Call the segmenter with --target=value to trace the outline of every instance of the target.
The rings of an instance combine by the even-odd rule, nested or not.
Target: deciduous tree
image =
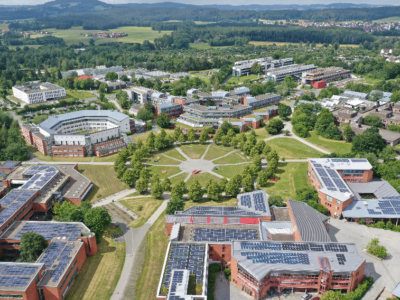
[[[43,236],[34,232],[25,232],[21,238],[21,242],[19,250],[20,252],[20,258],[22,262],[36,262],[36,261],[42,253],[44,249],[46,249],[48,245],[48,243]]]

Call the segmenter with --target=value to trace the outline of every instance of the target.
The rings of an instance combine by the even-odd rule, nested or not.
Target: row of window
[[[61,152],[60,154],[54,153],[53,156],[58,157],[64,157],[62,156],[67,157],[83,157],[83,154],[78,154],[80,155],[76,154],[64,154],[64,156]]]
[[[59,148],[54,148],[53,151],[56,152],[82,152],[82,149],[68,149],[70,150]]]

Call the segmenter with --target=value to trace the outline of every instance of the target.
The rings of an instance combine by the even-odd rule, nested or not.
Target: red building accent
[[[127,148],[127,146],[123,138],[122,138],[111,141],[103,142],[97,144],[93,144],[93,148],[94,154],[98,157],[109,156],[107,155],[115,154],[122,150],[123,148]]]

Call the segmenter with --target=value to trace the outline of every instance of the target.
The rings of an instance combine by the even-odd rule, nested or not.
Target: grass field
[[[305,159],[311,157],[319,157],[322,153],[294,139],[290,138],[277,138],[267,141],[266,144],[268,145],[279,154],[280,160],[281,158],[290,159]]]
[[[145,259],[142,270],[137,270],[139,273],[137,284],[135,288],[135,300],[153,300],[157,292],[158,283],[161,275],[163,263],[165,258],[166,251],[168,246],[169,238],[165,233],[164,219],[165,213],[163,213],[149,230],[146,236],[146,247],[147,251],[145,257]]]
[[[217,160],[213,161],[215,165],[216,164],[232,164],[241,163],[246,161],[248,161],[244,159],[242,155],[241,156],[238,152],[234,152],[227,156]]]
[[[118,155],[118,152],[117,154],[113,154],[108,156],[103,157],[99,157],[95,156],[93,161],[96,162],[114,162],[116,159]],[[129,159],[128,160],[129,162]]]
[[[198,21],[194,21],[195,24],[199,25],[203,25],[216,23],[217,22],[212,22]]]
[[[275,44],[276,46],[295,45],[299,45],[299,43],[283,42],[264,41],[249,41],[250,44],[258,46],[271,45]],[[360,45],[350,44],[341,44],[340,47],[357,47]],[[321,47],[323,45],[321,44],[316,44],[317,47]],[[304,43],[303,44],[304,46]]]
[[[160,179],[164,179],[180,172],[181,172],[180,168],[178,167],[172,167],[154,166],[147,166],[147,169],[151,175],[158,174]],[[161,171],[166,169],[166,173],[162,173]],[[176,177],[172,178],[175,180]]]
[[[392,17],[381,19],[375,20],[371,22],[374,22],[384,23],[387,22],[400,22],[400,16],[395,16],[397,17]]]
[[[183,173],[181,174],[171,178],[170,179],[172,183],[172,185],[173,185],[178,182],[182,180],[185,180],[188,175],[188,173]]]
[[[200,173],[198,174],[192,174],[188,181],[186,183],[188,188],[194,181],[194,180],[198,180],[201,186],[204,187],[209,180],[212,179],[218,182],[219,181],[222,179],[218,177],[209,173]]]
[[[180,162],[174,159],[164,156],[160,154],[156,154],[156,155],[152,157],[149,163],[151,164],[160,165],[178,165],[182,162]],[[156,163],[155,160],[158,160]]]
[[[281,163],[281,161],[278,165],[278,169],[277,173],[278,181],[276,182],[268,182],[267,188],[264,188],[268,194],[273,195],[279,195],[286,199],[296,199],[296,191],[302,188],[311,186],[308,180],[307,174],[308,170],[308,166],[307,162],[299,162]]]
[[[165,152],[163,152],[163,153],[168,156],[171,157],[184,161],[186,161],[186,158],[181,155],[179,151],[174,148],[173,148]]]
[[[140,141],[140,140],[144,143],[145,143],[147,138],[150,133],[150,131],[148,132],[136,135],[133,136],[132,141],[136,143]],[[156,134],[154,131],[153,133],[156,135]]]
[[[8,30],[9,28],[8,24],[0,24],[0,30],[5,31],[3,30]]]
[[[315,131],[311,131],[310,133],[310,137],[303,139],[325,150],[330,152],[343,153],[347,153],[351,151],[352,145],[351,143],[347,143],[344,141],[339,141],[329,140],[317,135]]]
[[[233,76],[228,80],[227,84],[237,84],[246,80],[251,80],[262,79],[263,77],[261,75],[259,76],[255,74],[249,74],[251,75],[244,76],[240,76],[238,81],[238,77],[237,76]]]
[[[115,243],[111,236],[118,233],[122,233],[121,228],[110,225],[103,234],[100,242],[98,245],[98,253],[93,256],[88,256],[66,297],[65,300],[89,300],[93,299],[102,300],[109,300],[119,280],[122,270],[125,258],[126,247],[125,242],[119,243]]]
[[[237,198],[224,197],[220,197],[222,198],[218,201],[213,200],[205,198],[204,197],[201,201],[195,202],[191,200],[185,201],[185,206],[184,208],[185,210],[195,205],[208,206],[237,206]]]
[[[231,178],[232,177],[237,173],[241,173],[244,168],[246,165],[247,164],[242,164],[240,165],[221,166],[218,166],[218,170],[214,170],[214,172],[219,174],[227,178]]]
[[[115,176],[117,176],[113,166],[97,165],[79,165],[79,171],[85,176],[93,182],[94,186],[87,199],[87,200],[91,202],[96,201],[100,199],[129,188],[129,186],[124,183]]]
[[[122,200],[118,201],[139,216],[139,218],[133,221],[129,226],[135,228],[140,227],[145,224],[145,223],[150,217],[158,208],[162,203],[165,199],[158,199],[151,197],[145,197],[141,198],[130,199]]]
[[[204,159],[209,160],[211,160],[222,156],[227,154],[232,151],[235,150],[233,147],[226,147],[221,145],[219,146],[212,144],[209,149],[207,153],[204,158]]]
[[[110,33],[115,32],[123,32],[127,34],[127,36],[119,38],[94,38],[90,36],[92,32],[93,33],[103,31],[101,30],[85,30],[81,27],[72,27],[69,29],[59,29],[51,28],[45,30],[52,32],[51,36],[52,35],[61,38],[63,38],[68,45],[81,42],[88,43],[90,39],[94,39],[96,44],[99,44],[113,42],[136,43],[141,43],[145,40],[153,41],[156,38],[161,37],[165,34],[170,34],[172,31],[162,31],[160,32],[152,30],[151,27],[144,27],[128,26],[126,27],[118,27],[118,28],[106,31]],[[32,35],[31,38],[43,37],[45,35]],[[85,34],[89,34],[89,36],[85,38]]]
[[[70,100],[74,98],[82,99],[91,98],[96,98],[96,96],[89,92],[84,91],[80,91],[68,90],[66,91],[67,97],[63,99],[68,100]]]
[[[189,158],[194,159],[200,159],[205,152],[207,145],[193,144],[189,145],[184,145],[180,146],[180,148]]]
[[[265,139],[269,137],[270,137],[270,136],[266,130],[265,127],[260,127],[262,128],[254,129],[254,130],[256,134],[256,139],[258,140]],[[246,132],[246,135],[249,135],[251,133],[251,129],[250,131]]]
[[[189,43],[189,47],[193,49],[202,50],[217,48],[223,48],[232,47],[230,46],[211,46],[207,43]]]

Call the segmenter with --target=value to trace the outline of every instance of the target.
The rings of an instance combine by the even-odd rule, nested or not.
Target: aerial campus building
[[[367,159],[311,158],[308,163],[308,175],[311,182],[318,192],[319,202],[327,208],[332,216],[338,217],[342,217],[350,221],[358,221],[362,219],[367,223],[373,223],[374,220],[387,221],[391,221],[398,226],[400,215],[400,194],[394,189],[390,183],[384,180],[373,178],[373,174],[372,167]]]
[[[138,122],[126,115],[117,111],[109,110],[83,110],[80,111],[51,116],[45,121],[38,125],[30,124],[21,125],[22,134],[25,140],[36,148],[43,154],[58,157],[82,157],[94,155],[101,157],[113,154],[118,152],[122,149],[127,147],[123,134],[142,130],[143,124]]]
[[[314,70],[306,71],[302,74],[302,84],[311,84],[317,88],[324,88],[326,83],[340,79],[350,78],[351,74],[351,70],[346,70],[341,67],[330,67],[326,68],[319,68]]]
[[[0,298],[35,300],[46,299],[64,299],[88,255],[95,255],[97,251],[96,236],[81,222],[56,222],[30,221],[30,219],[42,219],[49,211],[56,201],[70,201],[79,205],[93,187],[91,181],[78,172],[77,165],[63,165],[59,166],[51,165],[23,166],[18,162],[6,162],[1,165],[0,169],[8,168],[7,174],[2,174],[2,183],[4,187],[20,185],[20,188],[14,188],[0,200],[1,209],[0,214],[0,255],[10,262],[0,262]],[[22,236],[28,232],[34,232],[43,236],[49,245],[35,263],[23,263],[14,261],[18,258]]]
[[[312,64],[308,65],[291,65],[283,67],[277,68],[272,69],[267,72],[266,71],[267,79],[267,80],[271,80],[276,82],[277,83],[282,82],[285,78],[287,76],[291,76],[297,79],[300,79],[303,72],[317,69],[317,67]]]
[[[17,98],[29,104],[33,104],[45,102],[51,100],[57,100],[66,97],[66,92],[64,88],[48,82],[43,83],[34,83],[15,86],[13,88],[13,95]]]
[[[268,196],[263,189],[238,195],[238,205],[231,207],[216,207],[194,206],[184,211],[178,211],[173,215],[165,216],[165,233],[171,236],[161,275],[157,295],[158,300],[179,299],[173,297],[178,296],[184,299],[207,299],[208,264],[219,263],[231,269],[231,282],[256,299],[260,299],[273,290],[280,292],[285,289],[293,291],[323,293],[331,289],[346,293],[354,290],[364,277],[365,260],[358,252],[355,244],[349,243],[344,244],[332,242],[327,231],[328,218],[302,202],[288,200],[288,208],[268,207]],[[194,275],[196,283],[202,286],[202,295],[190,296],[183,287],[187,286],[190,274]]]
[[[274,60],[272,57],[263,57],[265,58],[260,58],[241,61],[237,61],[232,68],[232,76],[240,76],[247,75],[251,73],[251,68],[255,62],[261,66],[261,70],[264,72],[268,69],[281,67],[293,64],[293,58],[287,58]]]

